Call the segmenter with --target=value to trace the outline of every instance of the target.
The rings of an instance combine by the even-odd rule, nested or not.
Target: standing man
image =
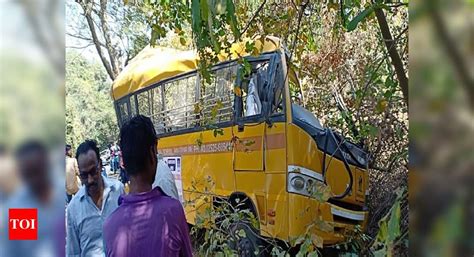
[[[76,158],[78,162],[79,174],[81,181],[83,185],[78,192],[72,199],[67,208],[67,227],[66,250],[67,256],[105,256],[103,244],[102,231],[103,222],[118,206],[118,200],[120,195],[124,193],[123,186],[118,180],[107,178],[101,176],[101,164],[99,150],[95,142],[90,140],[85,140],[78,148],[76,152]]]
[[[159,156],[158,159],[157,171],[156,172],[155,179],[152,185],[153,188],[158,187],[160,187],[165,194],[177,200],[180,200],[174,177],[171,170],[167,164],[165,162],[162,157]]]
[[[66,168],[66,190],[67,202],[68,204],[71,200],[73,195],[76,194],[79,189],[79,182],[78,177],[79,173],[77,161],[72,155],[72,149],[71,145],[66,145],[65,153],[66,155],[66,162],[65,160]]]
[[[177,200],[165,195],[159,187],[152,189],[152,185],[154,180],[158,161],[156,143],[156,133],[150,118],[141,115],[137,115],[122,126],[120,134],[120,143],[126,171],[130,179],[130,193],[120,197],[120,206],[106,220],[104,226],[104,239],[107,257],[133,257],[137,256],[144,257],[159,256],[157,257],[192,256],[192,250],[187,223],[181,203]]]

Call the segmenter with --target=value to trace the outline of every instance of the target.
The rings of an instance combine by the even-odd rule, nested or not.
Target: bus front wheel
[[[262,241],[259,237],[258,232],[250,225],[246,222],[237,222],[232,225],[231,232],[235,241],[231,243],[232,248],[237,251],[239,257],[252,257],[261,256],[262,245]]]

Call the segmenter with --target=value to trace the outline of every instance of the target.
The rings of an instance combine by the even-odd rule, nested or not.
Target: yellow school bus
[[[259,223],[257,230],[262,236],[287,241],[305,234],[308,226],[317,219],[332,225],[330,229],[320,229],[316,226],[313,232],[323,239],[324,246],[347,241],[347,235],[357,225],[364,227],[368,216],[366,205],[366,194],[368,187],[368,155],[357,145],[348,141],[334,130],[324,127],[314,115],[293,101],[290,95],[290,84],[299,85],[297,77],[288,62],[288,54],[278,38],[268,37],[254,40],[258,55],[245,53],[245,42],[232,45],[232,56],[220,56],[223,60],[211,68],[212,80],[204,83],[197,70],[196,51],[182,51],[166,48],[146,48],[126,67],[113,83],[112,92],[119,125],[137,113],[151,117],[158,135],[158,150],[173,171],[182,202],[198,198],[203,194],[219,199],[226,199],[232,204],[244,202],[243,206],[253,212]],[[188,223],[195,224],[196,216],[207,203],[184,205]],[[316,199],[312,193],[316,184],[328,185],[332,196],[326,201]],[[207,179],[213,182],[211,186],[196,182]],[[239,61],[237,57],[244,57],[246,62]]]

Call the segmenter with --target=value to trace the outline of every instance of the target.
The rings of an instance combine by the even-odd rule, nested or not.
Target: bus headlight
[[[288,175],[287,191],[290,193],[294,193],[310,197],[315,197],[314,194],[318,192],[320,185],[325,183],[319,179],[318,176],[311,176],[307,174],[303,174],[300,172],[289,172]]]
[[[291,182],[291,186],[295,189],[298,190],[298,191],[303,189],[305,184],[305,180],[300,176],[296,176],[292,178],[290,184]]]

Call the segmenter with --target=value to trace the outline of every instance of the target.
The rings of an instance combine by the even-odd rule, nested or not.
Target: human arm
[[[79,257],[81,253],[80,243],[79,236],[79,232],[76,225],[75,224],[72,213],[71,212],[69,206],[68,207],[66,213],[66,225],[67,229],[66,238],[66,256],[71,257]]]

